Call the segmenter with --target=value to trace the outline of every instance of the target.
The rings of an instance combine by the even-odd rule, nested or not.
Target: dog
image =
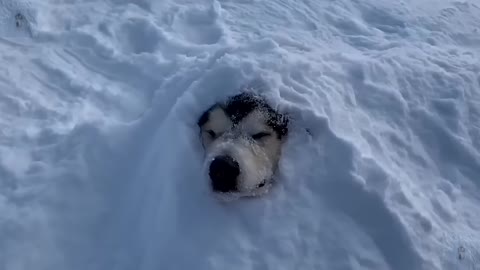
[[[229,97],[226,102],[214,104],[200,116],[197,123],[200,130],[201,141],[206,154],[205,168],[208,173],[211,190],[220,196],[234,198],[255,196],[266,193],[272,184],[281,154],[282,147],[288,134],[288,117],[278,112],[271,107],[262,96],[249,92],[245,92]]]

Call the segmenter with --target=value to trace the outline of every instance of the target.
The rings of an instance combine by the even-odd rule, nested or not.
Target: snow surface
[[[382,269],[403,270],[426,269],[480,269],[480,3],[475,0],[465,1],[439,0],[268,0],[87,0],[0,0],[0,270],[240,269]],[[209,105],[239,91],[242,85],[260,78],[269,86],[259,90],[280,110],[292,116],[291,134],[284,148],[276,185],[265,197],[220,204],[209,193],[195,120]]]

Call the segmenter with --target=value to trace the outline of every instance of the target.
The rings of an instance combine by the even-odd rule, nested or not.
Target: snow
[[[480,269],[480,77],[480,6],[476,1],[430,0],[333,1],[255,0],[103,0],[77,1],[61,0],[0,0],[0,182],[0,270],[48,269],[233,269]],[[273,106],[292,116],[291,132],[284,148],[275,187],[265,197],[221,203],[209,192],[196,121],[205,108],[237,92],[243,85],[260,80],[266,84],[257,88]]]

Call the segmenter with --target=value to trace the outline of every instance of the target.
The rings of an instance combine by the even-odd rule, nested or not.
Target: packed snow
[[[13,270],[242,269],[367,269],[371,270],[460,269],[480,269],[480,3],[475,0],[456,1],[452,0],[269,0],[0,0],[0,227],[0,270]],[[210,194],[196,120],[212,104],[241,91],[243,86],[259,79],[267,86],[256,89],[276,108],[291,117],[290,133],[284,147],[275,185],[266,196],[224,203]]]

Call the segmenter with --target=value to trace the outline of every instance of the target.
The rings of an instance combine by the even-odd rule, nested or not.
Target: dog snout
[[[209,172],[210,177],[213,190],[219,192],[232,192],[237,190],[237,179],[240,173],[239,163],[234,159],[230,156],[224,155],[222,156],[218,156],[213,159],[210,165]]]

